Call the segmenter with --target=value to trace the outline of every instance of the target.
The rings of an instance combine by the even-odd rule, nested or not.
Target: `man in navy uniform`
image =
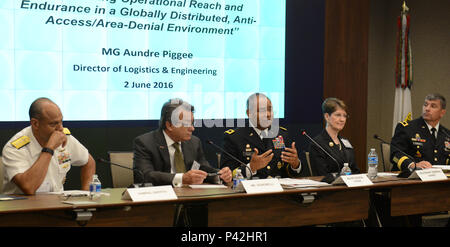
[[[237,168],[241,168],[243,175],[248,178],[255,176],[259,178],[282,177],[295,177],[299,175],[301,170],[301,163],[295,146],[295,142],[291,142],[286,129],[273,124],[273,115],[272,104],[270,100],[266,95],[259,93],[254,93],[247,100],[247,115],[249,119],[249,126],[229,130],[225,131],[224,140],[224,149],[243,163],[238,162],[226,154],[221,155],[221,167],[230,167],[231,171]],[[242,163],[246,164],[246,167],[241,166]]]
[[[52,100],[42,97],[34,100],[29,109],[30,125],[23,129],[11,138],[5,145],[2,152],[2,159],[5,171],[3,181],[3,193],[8,194],[22,194],[33,195],[39,192],[63,192],[66,176],[72,166],[81,166],[81,190],[89,190],[89,185],[95,170],[96,165],[94,160],[87,149],[74,137],[73,137],[68,129],[63,127],[63,116],[59,107]]]

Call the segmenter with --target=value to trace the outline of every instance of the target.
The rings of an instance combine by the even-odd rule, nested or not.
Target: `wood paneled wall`
[[[368,150],[366,150],[367,111],[368,53],[369,15],[369,0],[327,0],[325,7],[325,36],[324,59],[324,98],[331,97],[336,97],[342,99],[348,107],[348,113],[350,116],[344,129],[340,134],[349,139],[355,149],[356,161],[361,171],[366,171],[366,158]]]

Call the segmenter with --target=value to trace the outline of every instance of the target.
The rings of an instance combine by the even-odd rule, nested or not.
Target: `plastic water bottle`
[[[92,197],[100,194],[101,190],[101,183],[99,179],[97,174],[94,174],[91,182],[89,187],[90,191],[91,198]]]
[[[371,179],[375,179],[373,178],[377,177],[378,165],[378,156],[375,150],[375,148],[371,148],[369,153],[368,156],[368,177]]]
[[[241,169],[236,169],[236,173],[234,177],[233,178],[233,189],[237,189],[242,180],[244,180],[244,175],[243,177]]]
[[[340,173],[340,175],[351,175],[351,173],[352,173],[348,163],[344,163],[344,167],[342,169]]]

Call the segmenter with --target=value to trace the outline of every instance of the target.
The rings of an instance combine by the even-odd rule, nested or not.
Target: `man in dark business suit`
[[[142,179],[155,185],[168,185],[179,186],[185,184],[200,184],[205,181],[212,182],[218,181],[217,176],[213,177],[207,177],[208,173],[212,173],[219,172],[219,178],[227,183],[231,182],[231,172],[229,168],[224,168],[219,171],[210,166],[204,155],[200,139],[192,134],[194,130],[193,121],[193,117],[194,107],[180,99],[171,99],[163,105],[158,129],[134,138],[134,159],[133,166],[144,174],[144,179],[136,172],[134,177],[135,183],[142,183]],[[198,167],[192,170],[193,165]]]
[[[205,181],[214,183],[219,181],[218,177],[227,183],[231,182],[232,175],[229,168],[224,168],[219,171],[220,175],[216,176],[208,177],[207,173],[214,173],[219,170],[211,167],[205,158],[200,139],[192,134],[194,130],[193,121],[193,117],[194,107],[180,99],[171,99],[163,105],[158,129],[134,138],[134,159],[133,164],[134,168],[142,171],[144,178],[135,172],[134,179],[135,183],[149,182],[155,185],[168,185],[179,186],[189,184],[200,184]],[[207,205],[200,203],[184,203],[178,205],[176,217],[174,221],[176,226],[207,226],[208,222],[208,210]]]

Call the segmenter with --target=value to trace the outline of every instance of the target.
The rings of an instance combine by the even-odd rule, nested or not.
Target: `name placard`
[[[171,185],[167,185],[165,186],[144,187],[140,188],[128,188],[124,193],[122,196],[123,201],[124,200],[132,200],[133,202],[152,201],[168,200],[177,199],[177,197]]]
[[[349,187],[355,187],[364,186],[373,185],[372,181],[368,178],[366,174],[356,174],[354,175],[349,175],[341,176],[332,183],[334,184],[338,184],[342,181],[344,183]]]
[[[243,179],[242,184],[246,192],[246,193],[251,194],[263,193],[272,192],[276,192],[283,191],[283,189],[278,179],[259,179],[257,180],[244,180]]]
[[[442,180],[446,180],[447,178],[445,174],[443,173],[442,169],[438,168],[427,168],[429,169],[418,170],[414,171],[414,172],[409,178],[413,179],[415,178],[419,178],[423,181],[429,181]]]

